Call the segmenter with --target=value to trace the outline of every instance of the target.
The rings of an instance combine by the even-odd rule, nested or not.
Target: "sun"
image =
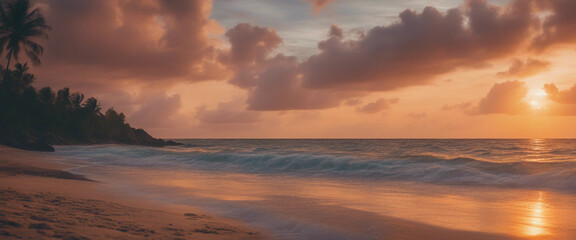
[[[530,105],[532,110],[541,110],[543,107],[542,103],[540,101],[536,100],[533,100],[529,102],[529,106]]]
[[[532,110],[536,111],[541,110],[544,108],[544,103],[547,96],[548,95],[544,89],[536,89],[532,91],[531,98],[529,104]]]
[[[536,96],[545,97],[548,95],[544,89],[538,89],[534,91],[534,95]]]

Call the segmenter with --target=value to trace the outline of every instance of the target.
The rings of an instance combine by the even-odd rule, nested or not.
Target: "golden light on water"
[[[478,190],[456,195],[453,190],[461,187],[450,187],[397,182],[390,184],[377,183],[373,184],[353,183],[331,179],[302,179],[291,176],[278,177],[267,175],[255,175],[236,173],[193,172],[173,171],[169,174],[158,174],[153,170],[148,170],[140,181],[152,186],[160,186],[178,190],[177,195],[185,196],[184,201],[193,201],[197,200],[218,203],[228,202],[248,206],[264,207],[290,217],[321,221],[353,231],[363,231],[365,226],[348,225],[346,220],[332,218],[327,222],[327,216],[339,216],[347,213],[352,219],[370,217],[369,224],[375,224],[390,217],[412,221],[449,230],[459,230],[509,235],[523,239],[572,239],[573,233],[565,230],[565,224],[572,224],[576,211],[569,204],[574,202],[574,196],[545,191],[478,188]],[[546,151],[547,139],[532,139],[529,144],[534,151]],[[324,211],[327,215],[314,215],[315,210]],[[421,193],[424,188],[427,194]],[[574,225],[569,225],[571,231]]]
[[[537,236],[546,234],[550,234],[547,230],[548,226],[546,219],[546,213],[545,204],[543,200],[543,192],[539,192],[539,198],[529,206],[529,215],[526,220],[524,231],[523,231],[525,235],[532,236]]]
[[[545,143],[544,145],[545,140],[540,138],[533,138],[535,139],[530,139],[530,146],[529,144],[530,150],[531,150],[535,152],[539,153],[545,150]]]

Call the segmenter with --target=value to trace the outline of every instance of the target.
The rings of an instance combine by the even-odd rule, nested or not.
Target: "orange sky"
[[[576,113],[576,70],[573,66],[576,55],[576,2],[571,0],[499,0],[437,1],[438,6],[426,6],[431,1],[322,1],[206,0],[180,1],[150,0],[141,1],[97,0],[37,0],[53,30],[45,46],[44,65],[33,69],[37,77],[36,86],[67,87],[99,98],[104,105],[124,112],[133,126],[144,128],[156,137],[173,138],[505,138],[544,137],[555,138],[576,137],[573,125]]]

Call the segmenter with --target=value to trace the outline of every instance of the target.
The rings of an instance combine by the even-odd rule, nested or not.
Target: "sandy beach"
[[[64,171],[68,166],[61,163],[51,154],[24,151],[0,146],[0,225],[0,235],[4,239],[160,239],[268,239],[279,237],[262,230],[256,229],[239,220],[223,218],[194,207],[162,203],[120,194],[106,190],[105,183],[95,181]],[[450,229],[379,215],[350,213],[344,215],[357,216],[361,218],[340,219],[338,224],[344,229],[369,229],[371,235],[381,239],[521,239],[513,236]],[[332,207],[312,206],[310,211],[315,211],[322,215],[326,211],[335,211]],[[294,206],[295,212],[308,208],[306,204]],[[352,210],[340,209],[336,212],[345,213]],[[325,223],[332,222],[326,218]]]
[[[576,46],[576,0],[388,0],[384,1],[296,0],[289,1],[187,0],[0,0],[0,240],[7,239],[181,239],[374,240],[576,240],[576,70],[573,66]]]
[[[23,151],[0,146],[0,239],[139,239],[143,238],[150,239],[265,239],[264,235],[238,221],[210,216],[197,209],[165,205],[117,195],[98,190],[102,184],[61,170],[68,166],[56,162],[49,154]]]

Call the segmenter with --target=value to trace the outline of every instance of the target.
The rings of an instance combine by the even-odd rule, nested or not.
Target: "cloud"
[[[174,117],[178,111],[182,107],[182,103],[180,95],[167,96],[163,93],[160,94],[140,96],[140,108],[136,112],[129,116],[130,121],[135,126],[142,128],[150,128],[165,127],[174,120]]]
[[[545,84],[543,88],[547,94],[547,98],[550,102],[546,108],[546,114],[550,115],[559,116],[576,116],[576,84],[570,88],[565,90],[559,90],[555,84]]]
[[[573,30],[576,29],[576,15],[574,14],[576,11],[576,1],[570,0],[541,0],[537,1],[543,12],[547,12],[550,13],[546,16],[542,25],[542,33],[533,40],[532,46],[539,50],[543,50],[551,46],[561,44],[572,43],[576,41],[576,32]]]
[[[215,41],[207,37],[210,32],[218,32],[220,27],[216,22],[208,18],[211,10],[211,1],[198,0],[184,1],[154,0],[128,0],[124,1],[112,0],[39,0],[48,22],[53,28],[46,46],[46,66],[38,70],[60,72],[59,76],[66,80],[71,71],[83,71],[86,76],[105,74],[109,79],[129,78],[152,82],[159,81],[166,85],[168,79],[176,78],[192,82],[210,79],[222,75],[222,68],[216,60]]]
[[[436,76],[447,73],[459,67],[481,67],[487,65],[486,61],[506,56],[515,52],[528,41],[538,21],[530,1],[515,0],[506,7],[491,6],[485,0],[468,0],[463,7],[451,9],[444,14],[432,7],[427,7],[420,13],[408,10],[401,13],[399,21],[390,25],[375,27],[366,33],[353,40],[343,39],[343,30],[335,24],[331,26],[327,39],[318,43],[319,53],[300,62],[296,57],[279,54],[273,54],[282,41],[274,30],[245,23],[239,24],[225,33],[232,47],[220,56],[221,61],[236,72],[229,82],[249,91],[248,106],[250,110],[268,111],[314,109],[321,109],[339,106],[343,100],[364,95],[372,91],[386,91],[421,85],[430,84]]]
[[[539,19],[534,15],[531,1],[517,0],[504,7],[493,6],[482,0],[470,0],[461,8],[455,8],[443,13],[432,7],[427,7],[420,13],[408,10],[401,13],[399,21],[390,25],[374,27],[364,35],[354,40],[344,40],[338,35],[332,35],[326,40],[319,42],[318,46],[320,53],[305,60],[302,66],[304,87],[315,89],[328,89],[378,91],[394,90],[411,86],[429,84],[436,76],[450,72],[459,67],[473,67],[485,65],[487,61],[510,55],[527,43]]]
[[[529,57],[526,61],[522,61],[518,59],[514,59],[512,64],[508,70],[503,72],[500,72],[496,75],[504,77],[528,77],[539,73],[549,69],[550,65],[550,61],[541,60],[530,58]]]
[[[406,115],[407,117],[418,120],[418,119],[422,119],[427,117],[427,113],[423,112],[424,113],[411,113]]]
[[[544,85],[544,89],[547,94],[548,99],[549,99],[555,102],[565,104],[576,104],[576,85],[573,86],[569,89],[561,91],[557,88],[555,84],[551,83],[553,84],[546,84]]]
[[[241,101],[234,101],[230,102],[223,102],[219,103],[217,108],[210,110],[206,106],[202,106],[198,108],[196,113],[196,117],[201,123],[206,124],[238,124],[255,123],[260,120],[260,114],[257,112],[244,110],[244,107]]]
[[[389,91],[415,86],[431,84],[437,77],[459,68],[488,66],[489,61],[511,56],[530,46],[543,49],[549,46],[576,41],[576,34],[572,33],[575,25],[574,1],[566,0],[541,1],[537,0],[512,0],[507,6],[501,7],[489,4],[487,0],[468,0],[462,6],[442,12],[430,6],[419,12],[408,10],[401,12],[397,21],[388,25],[377,26],[352,39],[345,38],[343,29],[336,25],[331,25],[326,39],[318,42],[318,53],[303,59],[277,53],[284,42],[274,29],[242,23],[230,29],[223,35],[230,45],[220,42],[223,31],[221,26],[210,17],[213,0],[171,1],[167,0],[36,0],[42,7],[48,22],[53,28],[50,39],[46,44],[45,66],[37,70],[46,82],[58,85],[72,85],[80,91],[92,91],[91,95],[103,95],[94,92],[126,92],[151,85],[166,89],[178,82],[195,82],[207,80],[227,80],[231,84],[247,91],[248,96],[244,106],[253,111],[275,111],[321,109],[336,107],[342,104],[361,104],[355,99],[376,91]],[[512,67],[501,74],[508,76],[527,76],[545,68],[546,61],[529,59],[524,62],[517,60]],[[499,111],[486,100],[475,108],[478,114]],[[135,101],[125,108],[144,116],[149,113]],[[324,0],[307,0],[318,12],[332,1]],[[178,105],[174,96],[164,96],[158,101]],[[548,12],[541,27],[540,20],[543,12]],[[120,100],[113,100],[112,105],[120,104]],[[154,125],[152,120],[143,124]],[[141,99],[147,105],[154,105]]]
[[[241,23],[228,30],[225,35],[231,46],[229,50],[222,53],[219,57],[220,61],[235,71],[235,76],[228,83],[244,88],[249,88],[257,85],[258,80],[255,78],[258,72],[266,68],[269,55],[282,43],[282,39],[278,36],[276,31],[272,29],[253,25],[246,23]]]
[[[318,13],[327,5],[334,0],[305,0],[303,1],[309,2],[314,9],[315,12]]]
[[[362,95],[361,93],[355,93],[340,91],[316,90],[302,88],[302,75],[300,65],[296,57],[279,54],[271,56],[275,49],[282,41],[274,30],[244,23],[231,28],[226,34],[231,46],[229,50],[222,53],[220,58],[223,63],[235,70],[235,75],[228,81],[232,84],[245,89],[250,93],[247,101],[249,110],[264,111],[304,110],[329,108],[338,106],[345,99]]]
[[[576,84],[570,88],[565,90],[559,90],[555,84],[551,83],[552,84],[545,84],[543,88],[547,95],[546,97],[548,101],[545,107],[543,110],[546,115],[557,116],[576,116]]]
[[[537,19],[532,14],[531,4],[526,1],[515,1],[505,8],[490,5],[481,0],[469,0],[462,9],[454,8],[444,14],[431,7],[425,8],[421,14],[408,10],[401,13],[399,22],[386,26],[376,27],[355,40],[344,40],[342,29],[336,25],[331,26],[328,39],[318,43],[319,53],[301,62],[296,57],[272,54],[282,41],[274,30],[245,23],[237,25],[226,33],[231,46],[230,50],[221,55],[220,60],[235,70],[235,75],[229,82],[249,91],[248,105],[250,110],[270,111],[310,109],[321,109],[339,106],[343,100],[364,95],[368,92],[392,90],[431,83],[435,76],[450,72],[457,67],[476,67],[486,65],[485,61],[504,56],[517,50],[530,34]]]
[[[337,25],[336,24],[332,24],[329,33],[329,37],[335,38],[339,38],[339,39],[343,38],[343,32],[342,28],[341,28]]]
[[[524,99],[528,93],[528,89],[525,83],[520,81],[505,81],[507,82],[497,83],[493,86],[485,97],[474,107],[467,113],[472,115],[495,114],[508,114],[513,115],[529,113],[530,106],[524,101]]]
[[[470,108],[474,105],[473,104],[472,102],[464,102],[466,103],[461,103],[453,105],[443,105],[445,106],[441,107],[441,110],[448,111],[454,111],[469,112]]]
[[[398,98],[388,99],[380,98],[382,99],[379,99],[374,102],[369,103],[361,107],[357,107],[357,112],[368,114],[373,114],[389,109],[391,105],[396,103],[400,100]]]
[[[265,61],[270,53],[278,47],[282,43],[282,39],[278,36],[277,32],[273,29],[257,26],[246,23],[241,23],[227,31],[225,35],[231,45],[229,52],[220,56],[223,62],[237,66],[254,65]]]
[[[344,104],[350,106],[354,106],[358,105],[362,103],[361,99],[357,98],[351,98],[353,99],[349,99],[344,102]]]
[[[469,115],[504,114],[512,115],[535,114],[543,116],[576,116],[576,84],[569,89],[560,91],[555,84],[545,84],[543,88],[547,94],[546,99],[533,99],[529,104],[526,100],[529,91],[524,82],[518,81],[508,81],[495,84],[484,98],[483,98],[475,105],[470,102],[453,105],[445,105],[441,110],[455,111],[459,111]]]
[[[324,109],[339,106],[341,102],[345,99],[362,95],[358,93],[354,93],[334,91],[313,90],[302,88],[302,79],[299,70],[299,65],[295,57],[289,57],[282,55],[278,55],[267,62],[267,68],[257,75],[258,82],[257,86],[250,90],[250,96],[247,102],[250,110],[266,111],[297,110]]]

